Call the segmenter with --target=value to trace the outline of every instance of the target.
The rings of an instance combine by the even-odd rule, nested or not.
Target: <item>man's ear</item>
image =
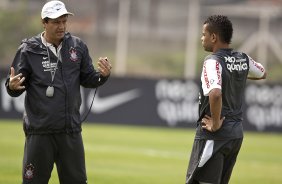
[[[214,33],[212,33],[211,36],[211,40],[212,42],[216,42],[217,40],[218,39],[216,34]]]

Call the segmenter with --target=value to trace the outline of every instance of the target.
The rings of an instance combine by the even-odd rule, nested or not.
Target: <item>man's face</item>
[[[47,37],[49,42],[60,42],[63,38],[64,37],[67,25],[67,22],[68,16],[64,15],[60,17],[55,19],[49,19],[47,23],[44,23],[46,37]]]
[[[212,52],[213,50],[214,40],[215,42],[214,38],[214,34],[212,34],[207,30],[207,26],[209,25],[205,24],[203,26],[201,41],[202,41],[202,45],[205,51]]]

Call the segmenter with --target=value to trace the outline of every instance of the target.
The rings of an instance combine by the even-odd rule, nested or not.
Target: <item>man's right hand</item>
[[[22,77],[22,73],[20,73],[16,75],[15,76],[15,71],[13,67],[11,67],[10,74],[9,85],[9,89],[13,91],[17,90],[21,90],[25,89],[25,86],[22,86],[23,81],[24,83],[25,77]]]

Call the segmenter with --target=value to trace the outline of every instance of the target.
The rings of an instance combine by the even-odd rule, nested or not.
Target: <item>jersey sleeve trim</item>
[[[265,71],[264,67],[259,63],[254,60],[249,56],[248,55],[249,61],[249,70],[248,77],[260,78],[264,75]]]
[[[222,67],[219,62],[213,59],[208,59],[204,62],[203,66],[201,78],[202,84],[203,93],[205,96],[209,96],[208,95],[211,90],[216,88],[221,89],[222,81]]]

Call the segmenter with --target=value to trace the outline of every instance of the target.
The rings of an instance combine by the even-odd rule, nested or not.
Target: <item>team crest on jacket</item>
[[[70,55],[70,60],[74,62],[76,62],[78,60],[77,51],[75,48],[71,47],[69,51]]]
[[[30,180],[31,179],[34,177],[34,166],[31,164],[30,164],[25,167],[25,171],[24,176],[25,178]]]

